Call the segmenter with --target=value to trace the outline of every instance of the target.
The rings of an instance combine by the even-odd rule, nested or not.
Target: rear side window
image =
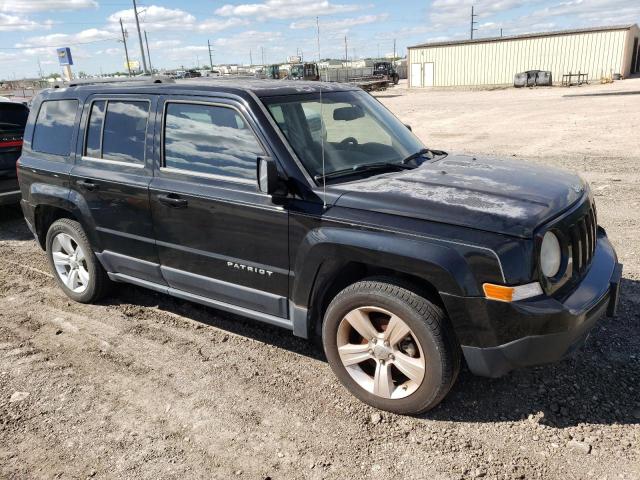
[[[243,179],[256,180],[256,159],[264,152],[251,128],[237,111],[229,107],[209,105],[178,103],[168,103],[166,110],[164,137],[164,166],[199,173],[228,177],[232,179]]]
[[[32,143],[31,147],[33,151],[62,156],[69,156],[71,149],[71,142],[76,114],[80,103],[76,100],[51,100],[42,103],[35,123]]]
[[[140,165],[144,165],[147,126],[149,110],[149,102],[143,101],[99,100],[92,104],[87,131],[85,149],[85,156]]]

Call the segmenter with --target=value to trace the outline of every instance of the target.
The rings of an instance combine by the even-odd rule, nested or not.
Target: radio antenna
[[[320,116],[321,124],[321,150],[322,168],[323,208],[326,209],[327,207],[326,186],[325,157],[325,149],[324,142],[325,132],[325,128],[323,112],[322,89],[322,83],[319,83]],[[317,15],[316,19],[317,33],[317,42],[318,64],[321,62],[320,49],[320,35],[319,18]]]

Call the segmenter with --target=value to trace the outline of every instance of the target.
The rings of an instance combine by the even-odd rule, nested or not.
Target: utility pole
[[[252,51],[251,48],[249,53],[250,55],[250,66],[254,65],[253,64],[252,57]]]
[[[344,38],[345,48],[345,67],[348,62],[348,48],[347,37],[346,34]]]
[[[261,56],[262,64],[264,67],[265,63],[264,50],[263,46],[259,47],[261,48]]]
[[[148,60],[149,62],[149,69],[151,74],[153,75],[153,69],[150,54],[149,46],[148,42],[147,33],[145,29],[144,34],[146,47]]]
[[[124,45],[125,53],[127,68],[130,78],[131,76],[130,62],[129,58],[126,40],[126,33],[124,29],[122,20],[120,17],[120,23],[122,35],[122,41]]]
[[[475,14],[474,13],[474,8],[472,5],[471,10],[471,17],[470,34],[470,38],[473,39],[474,33],[477,29],[475,26],[477,23],[474,19],[479,15]]]
[[[380,58],[380,46],[378,42],[377,47],[378,53],[377,57],[379,61]]]
[[[142,58],[143,66],[143,70],[145,74],[149,73],[148,71],[145,53],[144,50],[144,46],[142,38],[142,35],[139,22],[137,7],[136,0],[133,0],[134,14],[138,33],[139,39],[140,49]]]
[[[503,28],[500,28],[500,37],[503,37]]]
[[[395,63],[396,57],[396,39],[394,39],[393,44],[393,60]]]
[[[210,61],[210,71],[213,71],[213,67],[212,54],[211,45],[209,40],[207,41],[208,45],[208,49]]]

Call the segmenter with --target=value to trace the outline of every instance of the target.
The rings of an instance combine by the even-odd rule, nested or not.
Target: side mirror
[[[406,128],[410,131],[412,131],[412,129],[411,125],[405,124]]]
[[[272,159],[262,157],[258,157],[257,163],[258,190],[269,195],[273,195],[278,188],[279,180],[276,164]]]

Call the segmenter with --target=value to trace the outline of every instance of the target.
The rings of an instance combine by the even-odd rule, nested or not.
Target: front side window
[[[323,175],[322,162],[324,156],[324,173],[328,174],[379,163],[399,164],[408,157],[424,149],[422,143],[394,116],[369,94],[361,91],[323,92],[321,105],[318,93],[264,98],[264,102],[279,127],[311,176],[316,177]]]
[[[251,128],[237,111],[229,107],[209,105],[181,103],[167,103],[164,130],[164,166],[198,173],[229,177],[233,179],[243,179],[256,180],[256,159],[264,152]]]
[[[71,143],[75,120],[79,104],[78,100],[52,100],[43,102],[40,107],[34,128],[34,132],[31,147],[33,151],[62,156],[68,156],[71,151]]]

